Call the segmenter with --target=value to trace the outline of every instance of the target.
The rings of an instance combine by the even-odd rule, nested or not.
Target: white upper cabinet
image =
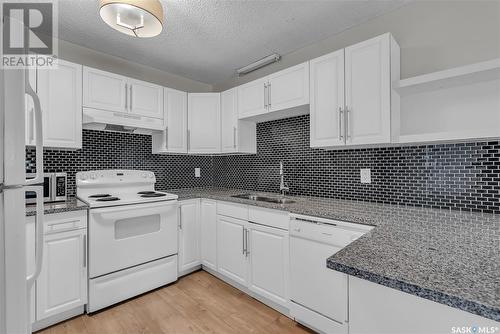
[[[344,120],[343,116],[344,102],[344,49],[314,59],[310,61],[310,147],[324,147],[345,145]]]
[[[163,119],[163,87],[143,81],[129,79],[129,107],[130,113],[147,117]]]
[[[399,95],[392,88],[392,82],[399,79],[399,47],[391,35],[388,33],[312,60],[310,64],[311,73],[310,96],[311,100],[310,109],[310,143],[311,147],[335,148],[348,145],[367,145],[391,143],[392,138],[396,136],[399,121]]]
[[[153,143],[153,153],[159,153],[163,152],[170,153],[187,153],[187,123],[188,119],[187,114],[187,93],[182,91],[166,88],[165,87],[163,95],[164,97],[164,117],[165,129],[160,132],[155,132],[152,137]]]
[[[188,93],[188,153],[219,153],[221,144],[220,137],[221,134],[220,129],[220,93]]]
[[[163,118],[164,114],[163,107],[163,88],[157,85],[111,73],[87,67],[84,67],[83,74],[83,116],[84,124],[91,128],[96,128],[94,124],[108,124],[125,126],[131,128],[138,128],[152,130],[163,130]]]
[[[124,113],[128,111],[128,87],[127,78],[123,76],[87,67],[83,67],[83,105],[85,107],[109,111],[124,112]]]
[[[239,119],[249,119],[257,121],[264,121],[295,116],[308,113],[309,95],[309,62],[305,62],[243,85],[238,87],[239,111]]]
[[[357,145],[391,143],[391,45],[395,43],[390,34],[385,34],[345,48],[345,96],[346,130],[346,145]]]
[[[256,124],[253,122],[238,120],[238,92],[237,88],[234,88],[221,93],[221,153],[256,153]]]
[[[240,86],[237,88],[238,92],[238,102],[239,118],[245,118],[258,115],[263,114],[267,112],[267,89],[268,79],[269,78],[265,77]]]
[[[39,97],[42,111],[43,127],[43,146],[48,147],[77,149],[82,147],[82,67],[83,66],[62,60],[58,60],[58,67],[54,69],[42,69],[32,70],[29,72],[31,85],[37,92]],[[26,125],[26,140],[28,145],[33,145],[35,136],[33,106],[32,100],[28,97],[26,106],[27,110]]]
[[[271,112],[287,109],[303,105],[309,104],[309,62],[306,62],[270,75],[268,79],[267,97],[268,101],[268,111]]]

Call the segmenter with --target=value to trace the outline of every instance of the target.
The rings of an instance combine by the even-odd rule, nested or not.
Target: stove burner
[[[140,197],[147,198],[158,197],[162,197],[167,195],[163,193],[156,193],[152,192],[154,193],[149,193],[141,195]]]
[[[139,195],[146,194],[155,194],[155,191],[142,191],[138,192]]]
[[[93,194],[95,195],[90,195],[89,198],[100,198],[109,197],[112,195],[108,194]]]
[[[100,201],[104,202],[111,201],[117,201],[121,199],[117,197],[102,197],[104,198],[100,198],[96,199],[96,201]]]

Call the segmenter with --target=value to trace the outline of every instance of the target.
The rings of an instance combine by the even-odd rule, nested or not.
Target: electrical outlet
[[[365,169],[360,169],[360,179],[361,183],[370,184],[371,182],[371,169],[367,168],[363,168]]]
[[[197,178],[201,177],[201,168],[195,168],[195,177]]]

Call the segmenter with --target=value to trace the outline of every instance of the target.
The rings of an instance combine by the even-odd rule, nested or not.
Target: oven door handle
[[[112,208],[103,210],[97,210],[93,212],[91,210],[91,214],[99,216],[104,220],[116,220],[123,219],[132,218],[151,215],[162,214],[167,212],[172,209],[172,206],[166,205],[150,207],[142,207],[142,204],[141,207],[133,207],[133,208],[125,206],[117,207]]]

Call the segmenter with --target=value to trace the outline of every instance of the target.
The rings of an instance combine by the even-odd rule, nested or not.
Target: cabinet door
[[[247,283],[247,268],[248,264],[247,257],[244,250],[245,237],[246,229],[245,230],[246,222],[241,220],[219,215],[217,217],[217,269],[219,273],[246,287]]]
[[[199,231],[199,200],[180,201],[180,213],[179,217],[180,221],[179,226],[179,273],[190,269],[200,264]]]
[[[237,152],[237,148],[238,142],[237,137],[238,113],[238,109],[237,88],[232,89],[228,90],[221,93],[221,149],[223,153],[228,153]]]
[[[59,59],[57,68],[48,70],[42,69],[37,69],[37,92],[40,99],[41,106],[43,113],[43,142],[45,147],[70,148],[82,148],[82,66]]]
[[[216,201],[202,199],[201,202],[200,218],[201,224],[201,258],[203,266],[205,266],[213,270],[217,270],[217,224]]]
[[[42,271],[37,281],[36,287],[37,305],[37,321],[74,308],[86,304],[87,300],[87,265],[86,242],[86,229],[50,234],[45,236]]]
[[[124,112],[128,112],[128,78],[115,74],[87,67],[83,67],[83,106],[85,107],[109,111]]]
[[[263,114],[267,112],[266,105],[267,101],[266,100],[265,87],[267,84],[267,77],[265,78],[259,79],[246,84],[242,85],[237,88],[238,102],[238,111],[240,119],[252,116]]]
[[[188,93],[188,147],[189,153],[220,153],[220,93]]]
[[[345,145],[344,128],[344,119],[341,109],[344,109],[344,51],[343,49],[309,61],[310,63],[310,147],[322,147],[341,146]]]
[[[270,75],[268,78],[269,85],[268,89],[269,111],[276,111],[304,105],[309,103],[309,62],[306,62]]]
[[[288,231],[278,229],[255,224],[249,224],[249,230],[248,251],[250,255],[249,289],[262,296],[267,298],[280,305],[288,308],[289,296],[289,240]]]
[[[187,93],[181,91],[165,88],[164,91],[164,106],[165,112],[164,114],[166,126],[165,134],[166,142],[166,148],[168,152],[179,153],[187,153]]]
[[[390,35],[386,34],[345,48],[345,87],[347,127],[347,144],[373,144],[390,142],[390,72]]]
[[[129,107],[129,112],[135,115],[163,119],[163,87],[143,81],[129,79],[128,86],[129,91],[128,94],[129,99],[128,103]]]

